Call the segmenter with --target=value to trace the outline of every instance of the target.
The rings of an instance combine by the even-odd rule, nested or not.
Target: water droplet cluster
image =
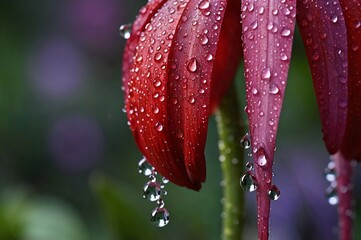
[[[170,181],[163,177],[160,183],[157,180],[157,176],[158,174],[154,168],[147,160],[144,156],[138,163],[138,167],[139,173],[149,178],[148,182],[144,185],[143,190],[143,198],[144,198],[152,202],[156,202],[158,206],[152,210],[150,219],[153,224],[157,227],[162,227],[166,226],[169,222],[169,214],[168,210],[164,207],[165,205],[164,200],[163,202],[162,195],[167,195],[167,192],[163,190],[164,186]]]
[[[124,24],[120,26],[119,29],[119,34],[122,38],[126,39],[126,40],[130,38],[131,34],[131,30],[132,26],[131,24]]]
[[[330,183],[329,187],[326,189],[325,194],[329,204],[332,205],[337,205],[339,201],[337,193],[337,187],[336,176],[335,163],[333,159],[331,157],[330,161],[324,171],[324,176],[326,180],[326,181]]]
[[[257,190],[258,186],[258,182],[256,176],[254,172],[254,163],[248,162],[246,164],[246,173],[241,176],[240,183],[243,189],[249,192],[253,192]],[[254,151],[254,152],[257,157],[256,161],[255,162],[259,167],[263,167],[269,164],[265,154],[264,148],[262,146]],[[278,200],[280,196],[280,191],[277,186],[273,185],[272,186],[268,191],[268,195],[271,200]],[[249,133],[246,133],[244,137],[242,138],[240,142],[242,147],[246,150],[250,148],[251,146],[251,139]],[[252,156],[251,152],[248,156]]]

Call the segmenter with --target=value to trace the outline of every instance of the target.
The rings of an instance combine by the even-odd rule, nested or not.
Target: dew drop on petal
[[[163,129],[163,125],[159,123],[156,123],[155,126],[154,125],[156,131],[161,132]]]
[[[283,28],[280,34],[282,35],[280,36],[286,37],[290,36],[291,32],[291,30],[287,28]]]
[[[255,177],[248,171],[247,173],[246,173],[241,177],[240,184],[244,190],[249,191],[247,192],[252,192],[256,190],[257,188],[257,181]]]
[[[203,0],[199,3],[198,8],[201,10],[205,10],[209,8],[210,6],[210,4],[209,0]]]
[[[280,191],[277,186],[273,185],[269,191],[268,192],[269,199],[274,200],[278,200],[280,197]]]
[[[269,88],[269,93],[274,95],[278,93],[279,93],[279,89],[277,85],[275,84],[271,84]]]
[[[163,208],[158,208],[158,207],[154,209],[151,214],[151,222],[157,227],[162,227],[166,226],[169,222],[169,213],[167,209]]]
[[[154,60],[157,62],[161,61],[162,57],[163,57],[161,53],[157,52],[154,56]]]
[[[187,64],[187,70],[193,73],[194,72],[196,71],[198,66],[196,65],[198,65],[197,61],[195,57],[194,57],[190,59]]]
[[[262,79],[270,79],[271,75],[271,73],[270,68],[266,67],[265,70],[264,68],[261,75]]]
[[[338,21],[338,17],[335,15],[330,18],[333,23],[336,23]]]

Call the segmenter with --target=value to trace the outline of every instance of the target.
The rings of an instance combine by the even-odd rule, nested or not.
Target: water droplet
[[[264,150],[261,146],[257,151],[257,157],[258,155],[257,164],[262,167],[266,165],[267,164],[267,160],[265,155]]]
[[[254,167],[253,163],[249,162],[247,162],[246,165],[245,164],[247,170],[250,171],[254,169]]]
[[[161,132],[163,129],[163,125],[159,123],[156,123],[155,126],[155,130],[159,132]]]
[[[187,67],[188,71],[193,72],[195,72],[197,69],[197,63],[198,65],[196,58],[195,57],[191,58],[188,62]]]
[[[143,157],[138,163],[138,169],[139,173],[145,175],[145,176],[149,176],[153,174],[154,172],[154,167],[149,163],[145,157]]]
[[[258,92],[259,91],[255,88],[252,88],[251,91],[253,95],[256,95]]]
[[[209,41],[208,37],[205,35],[201,35],[199,39],[201,44],[204,45],[206,45]]]
[[[143,198],[145,198],[151,201],[156,201],[160,198],[161,194],[162,193],[160,184],[154,181],[149,181],[144,185],[143,192]]]
[[[124,24],[120,26],[119,29],[119,33],[121,37],[125,39],[129,39],[131,35],[131,29],[132,25],[130,24]]]
[[[327,198],[330,205],[334,205],[333,206],[338,204],[339,200],[337,194],[336,188],[332,186],[331,186],[326,189],[326,194],[325,192],[326,198]]]
[[[169,183],[169,180],[167,178],[163,177],[162,179],[162,183],[165,184]]]
[[[159,62],[162,58],[163,57],[161,53],[157,52],[154,56],[154,60],[157,62]]]
[[[356,29],[361,27],[361,21],[357,19],[358,20],[354,21],[354,26]]]
[[[158,79],[155,79],[153,82],[154,87],[156,87],[156,88],[161,86],[162,82]]]
[[[256,190],[257,188],[257,181],[255,177],[248,171],[248,172],[244,174],[241,178],[241,179],[240,183],[243,189],[249,192],[252,192]]]
[[[335,164],[333,161],[330,161],[324,171],[324,174],[325,178],[328,182],[332,182],[336,181],[336,177]]]
[[[210,6],[210,2],[208,0],[204,0],[200,2],[198,6],[199,9],[201,10],[205,10],[209,8]]]
[[[269,93],[274,95],[278,93],[279,93],[279,89],[276,84],[271,84],[269,88]]]
[[[248,133],[244,135],[240,141],[241,145],[244,149],[247,149],[251,147],[251,142],[249,134]]]
[[[287,55],[285,53],[281,53],[280,58],[282,61],[287,61],[288,59]]]
[[[331,21],[334,23],[336,23],[338,21],[338,17],[335,15],[331,17]]]
[[[266,67],[265,70],[264,68],[261,75],[262,79],[270,79],[271,75],[271,73],[270,68]]]
[[[282,35],[280,36],[286,37],[290,36],[291,32],[291,30],[287,28],[283,28],[280,34]]]
[[[214,57],[213,56],[211,53],[208,53],[206,56],[206,60],[209,61],[213,60]]]
[[[158,227],[162,227],[166,226],[169,222],[169,213],[167,209],[163,208],[160,208],[158,207],[154,209],[151,214],[151,221],[154,225]]]
[[[268,195],[271,200],[278,200],[280,197],[280,191],[277,186],[273,185],[269,191],[268,190]]]

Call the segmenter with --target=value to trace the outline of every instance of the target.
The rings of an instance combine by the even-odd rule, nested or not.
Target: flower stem
[[[352,206],[352,179],[353,171],[352,162],[344,157],[340,152],[333,155],[335,162],[336,171],[337,191],[337,195],[339,200],[338,205],[339,239],[342,240],[352,240],[352,217],[353,213]]]
[[[243,150],[240,145],[240,141],[243,135],[241,123],[241,112],[237,97],[237,93],[234,86],[231,86],[228,92],[220,105],[216,114],[216,118],[219,137],[219,144],[220,158],[224,184],[224,199],[223,203],[224,207],[223,214],[223,221],[222,240],[242,240],[244,205],[244,193],[239,183],[240,177],[243,171]]]

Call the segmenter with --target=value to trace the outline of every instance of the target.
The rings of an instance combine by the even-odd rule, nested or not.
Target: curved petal
[[[361,62],[361,0],[340,0],[346,22],[347,32],[348,54],[348,111],[346,129],[343,143],[341,147],[341,152],[349,159],[354,159],[361,160],[361,70],[360,66]]]
[[[139,42],[140,35],[144,30],[145,26],[150,20],[150,19],[167,0],[154,0],[148,2],[145,6],[140,9],[139,14],[136,19],[132,26],[132,30],[130,38],[127,41],[124,52],[122,66],[122,72],[123,90],[125,94],[125,103],[127,100],[129,92],[128,83],[129,78],[130,70],[133,64],[133,59],[135,54],[135,50]]]
[[[269,217],[270,201],[268,197],[268,192],[271,188],[272,176],[272,167],[274,156],[275,144],[277,131],[289,66],[291,53],[296,11],[296,0],[276,0],[264,1],[244,0],[242,3],[242,19],[245,66],[246,90],[247,110],[249,122],[250,133],[255,162],[256,177],[258,182],[257,194],[259,239],[268,239],[269,233]]]
[[[330,154],[334,154],[339,150],[345,130],[347,109],[347,36],[345,23],[340,4],[338,0],[333,1],[333,4],[329,4],[325,1],[321,0],[314,0],[310,1],[298,1],[297,10],[297,19],[300,31],[305,47],[311,71],[323,129],[324,137],[324,141]]]
[[[135,49],[134,54],[128,66],[132,66],[127,81],[127,98],[126,105],[129,122],[138,146],[150,163],[164,176],[176,184],[198,190],[205,179],[206,172],[204,156],[204,150],[208,125],[208,117],[210,112],[212,88],[214,85],[213,70],[219,56],[217,49],[221,32],[224,26],[223,19],[227,19],[228,24],[239,25],[239,14],[227,7],[227,2],[223,0],[211,1],[206,0],[200,1],[169,0],[162,5],[153,17],[143,23],[144,29],[139,35],[139,41],[127,49]],[[223,44],[234,41],[230,38],[231,34],[224,34]],[[217,80],[229,86],[225,81],[230,78]],[[230,5],[237,9],[236,0]],[[229,68],[220,68],[219,72],[229,70]]]

